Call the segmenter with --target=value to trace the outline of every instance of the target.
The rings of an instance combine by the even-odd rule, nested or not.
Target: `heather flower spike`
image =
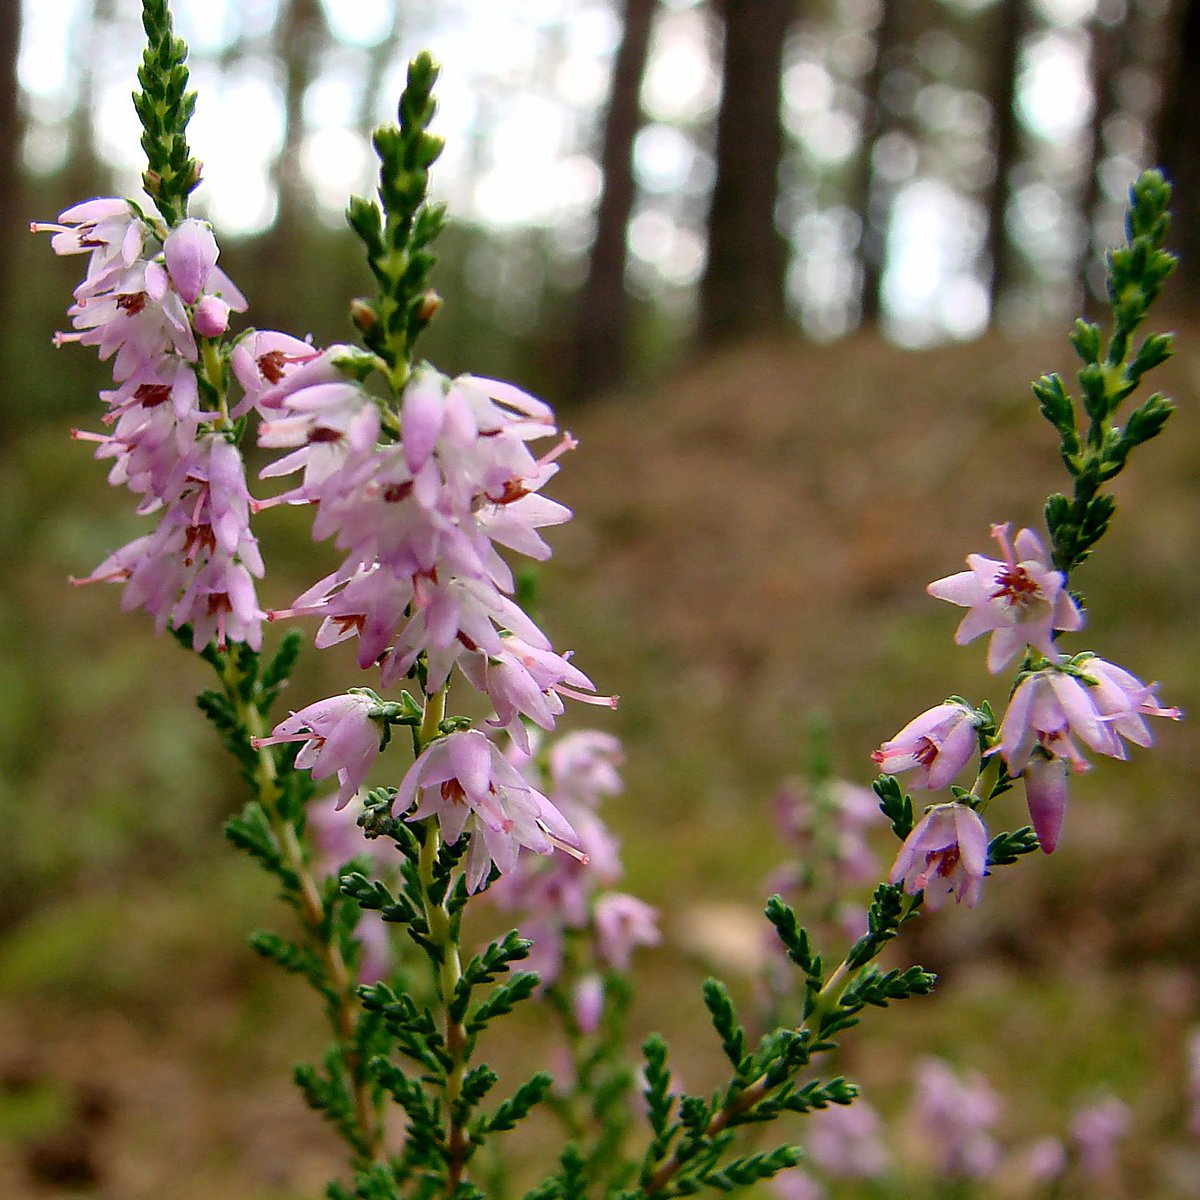
[[[1003,558],[996,560],[972,553],[967,559],[970,570],[936,580],[927,586],[930,595],[970,609],[956,631],[955,642],[963,646],[984,633],[992,632],[987,661],[989,672],[998,673],[1029,645],[1048,657],[1055,657],[1054,632],[1079,630],[1084,617],[1065,588],[1065,576],[1053,568],[1041,540],[1029,529],[1020,530],[1013,545],[1009,538],[1009,524],[992,525],[992,535],[1001,547]]]

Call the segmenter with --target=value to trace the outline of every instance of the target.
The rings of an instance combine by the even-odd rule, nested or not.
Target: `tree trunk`
[[[1172,288],[1176,295],[1190,308],[1200,307],[1200,157],[1197,153],[1195,141],[1200,124],[1200,19],[1200,0],[1178,0],[1175,12],[1176,35],[1169,41],[1163,79],[1163,102],[1156,137],[1159,162],[1173,187],[1171,248],[1181,257]]]
[[[21,4],[14,1],[0,6],[0,235],[9,246],[17,240],[16,215],[20,210],[20,151],[21,131],[19,117],[19,89],[17,66],[20,37]]]
[[[629,307],[625,284],[627,230],[635,198],[632,152],[634,140],[642,124],[640,92],[646,65],[656,0],[625,0],[623,34],[615,58],[601,154],[603,186],[598,208],[596,231],[589,261],[588,274],[579,295],[568,391],[574,398],[586,398],[618,385],[625,377],[627,361],[626,341]]]
[[[313,78],[317,54],[327,35],[324,17],[318,0],[291,0],[279,17],[278,50],[286,72],[284,113],[285,125],[282,151],[275,165],[274,180],[279,204],[271,240],[281,243],[293,238],[310,194],[309,186],[303,171],[301,150],[305,131],[302,110],[304,94]]]
[[[990,265],[989,306],[993,319],[1004,294],[1013,282],[1014,268],[1011,242],[1008,236],[1006,224],[1010,174],[1018,155],[1019,133],[1015,109],[1016,85],[1022,37],[1025,27],[1024,0],[1002,0],[996,11],[995,63],[989,91],[994,131],[994,173],[988,196],[988,219],[985,249]]]
[[[882,312],[882,277],[886,262],[886,240],[890,215],[892,186],[877,178],[873,163],[874,147],[891,126],[883,100],[885,78],[905,34],[905,6],[895,3],[882,3],[879,24],[875,33],[875,56],[870,70],[863,83],[864,115],[861,134],[854,202],[862,223],[859,249],[861,269],[860,318],[864,324],[877,324]]]
[[[708,257],[700,288],[699,339],[707,345],[782,324],[786,318],[785,289],[786,245],[775,224],[783,141],[781,98],[784,43],[796,12],[795,0],[717,0],[724,27],[724,58],[722,93],[717,119],[716,177],[708,219]]]

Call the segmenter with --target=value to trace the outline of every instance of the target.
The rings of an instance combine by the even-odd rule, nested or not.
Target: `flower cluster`
[[[497,724],[525,744],[524,718],[552,730],[566,695],[603,703],[589,679],[553,650],[547,637],[513,600],[514,576],[497,545],[543,561],[551,552],[537,530],[569,519],[570,510],[538,493],[557,470],[556,458],[575,443],[565,435],[548,454],[535,458],[527,443],[556,434],[550,408],[509,384],[467,376],[450,381],[429,367],[416,371],[401,398],[397,437],[380,446],[381,414],[373,397],[339,373],[337,348],[319,354],[271,342],[251,350],[259,376],[278,379],[266,389],[248,385],[267,418],[260,427],[260,444],[292,451],[267,470],[271,475],[303,471],[302,481],[280,499],[315,503],[314,538],[332,538],[345,556],[340,567],[275,616],[320,615],[319,647],[357,636],[360,667],[380,666],[383,686],[398,683],[422,661],[427,695],[443,689],[454,667],[493,703]]]
[[[108,480],[137,494],[141,513],[162,513],[156,530],[113,552],[89,577],[74,582],[124,581],[123,609],[145,608],[161,628],[192,626],[195,649],[232,639],[260,646],[262,618],[254,582],[264,570],[257,543],[249,528],[250,499],[239,449],[230,439],[227,414],[202,409],[202,344],[226,331],[231,311],[245,311],[245,299],[216,263],[219,251],[210,228],[200,220],[186,219],[169,231],[150,221],[128,200],[102,197],[62,212],[58,224],[33,224],[32,230],[52,232],[52,249],[59,255],[89,254],[86,275],[69,310],[74,332],[55,335],[57,345],[73,342],[96,347],[102,360],[113,359],[114,389],[100,393],[107,404],[107,434],[75,433],[79,438],[97,443],[96,457],[114,460]]]
[[[232,364],[250,403],[262,414],[259,444],[288,452],[262,472],[269,477],[300,473],[299,482],[271,502],[315,505],[314,538],[331,539],[344,557],[340,567],[271,617],[319,616],[318,648],[357,637],[359,666],[378,667],[384,688],[415,677],[427,698],[444,690],[454,670],[488,699],[496,716],[488,723],[529,753],[528,723],[552,731],[568,697],[610,706],[616,699],[597,696],[592,681],[555,650],[543,632],[514,600],[515,578],[499,547],[542,561],[551,553],[538,530],[569,519],[569,510],[539,493],[558,469],[556,459],[575,442],[566,434],[539,458],[528,444],[557,434],[550,408],[510,384],[466,375],[451,381],[426,365],[414,372],[393,410],[366,391],[356,377],[365,356],[344,346],[320,350],[281,333],[255,333],[238,344]],[[536,788],[529,786],[482,731],[458,730],[425,746],[397,792],[396,812],[414,808],[410,820],[435,815],[447,842],[471,833],[467,872],[472,890],[482,887],[492,866],[510,871],[521,847],[543,854],[558,846],[578,849],[575,828]],[[326,741],[320,758],[343,782],[343,800],[361,784],[370,763],[348,744],[335,750]],[[299,714],[275,728],[276,740],[305,736]]]
[[[947,787],[976,754],[999,757],[1009,778],[1024,780],[1030,818],[1042,849],[1050,854],[1058,843],[1066,808],[1068,774],[1089,768],[1078,742],[1096,753],[1126,759],[1126,742],[1147,747],[1153,739],[1144,717],[1181,718],[1180,709],[1159,704],[1154,684],[1146,685],[1124,670],[1087,651],[1069,658],[1057,650],[1056,635],[1081,629],[1084,617],[1037,535],[1025,528],[1011,542],[1007,524],[991,528],[1004,557],[968,556],[969,570],[935,581],[927,589],[931,595],[969,609],[955,635],[960,645],[990,631],[988,667],[995,674],[1024,652],[1021,670],[998,731],[984,732],[989,718],[956,697],[921,714],[873,753],[874,762],[887,773],[911,772],[910,788],[935,790]],[[924,890],[928,901],[952,891],[970,906],[977,902],[986,865],[986,832],[977,811],[991,798],[973,791],[954,803],[932,807],[915,827],[897,857],[890,878],[913,894]]]
[[[635,947],[654,945],[660,940],[655,910],[637,898],[612,889],[622,874],[618,844],[596,811],[604,798],[620,791],[621,746],[613,736],[588,729],[563,736],[536,758],[514,745],[510,756],[526,777],[544,786],[554,806],[570,819],[582,853],[578,856],[559,855],[545,861],[525,860],[491,890],[492,898],[504,909],[523,913],[522,932],[534,942],[530,967],[540,975],[543,985],[555,984],[563,975],[569,946],[589,936],[597,965],[611,969],[627,970]],[[576,982],[576,1019],[584,1033],[594,1029],[603,1001],[603,989],[594,976],[586,975]]]

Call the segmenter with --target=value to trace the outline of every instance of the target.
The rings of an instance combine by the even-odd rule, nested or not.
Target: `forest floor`
[[[539,588],[545,628],[622,707],[572,714],[572,727],[602,724],[625,739],[627,788],[608,813],[623,842],[629,888],[661,907],[668,944],[641,957],[647,980],[633,1014],[633,1041],[660,1024],[673,1031],[680,1070],[694,1090],[717,1080],[720,1054],[699,1004],[698,983],[713,968],[730,974],[739,996],[751,996],[765,878],[784,853],[771,820],[772,798],[782,780],[804,774],[813,722],[824,721],[837,774],[869,784],[873,747],[948,693],[1005,701],[983,668],[983,645],[952,646],[958,614],[924,595],[925,582],[960,569],[967,552],[987,552],[991,521],[1040,527],[1041,498],[1065,484],[1053,434],[1037,415],[1028,380],[1072,365],[1066,342],[988,340],[929,353],[906,352],[862,334],[830,348],[768,340],[692,365],[652,391],[620,396],[563,418],[581,444],[547,491],[576,510],[576,521],[549,534],[556,551]],[[321,1053],[320,1013],[294,980],[279,979],[246,948],[246,931],[282,922],[267,886],[221,842],[220,820],[240,804],[237,781],[190,702],[205,673],[139,615],[120,616],[113,590],[64,586],[139,529],[83,450],[58,429],[32,432],[0,462],[0,537],[10,576],[0,599],[0,811],[6,831],[0,858],[0,1196],[27,1198],[85,1195],[107,1200],[294,1200],[316,1196],[338,1168],[337,1146],[288,1083],[293,1058]],[[937,996],[869,1017],[840,1062],[903,1137],[913,1063],[930,1052],[984,1073],[1007,1101],[1000,1132],[1014,1153],[1041,1133],[1063,1133],[1073,1105],[1110,1090],[1132,1106],[1134,1123],[1111,1194],[1157,1200],[1200,1195],[1200,1143],[1186,1135],[1186,1039],[1200,1021],[1199,738],[1193,721],[1157,729],[1157,746],[1077,781],[1061,850],[997,873],[976,910],[952,909],[918,923],[899,952],[942,973]],[[1194,623],[1200,574],[1200,357],[1185,347],[1156,381],[1181,408],[1162,439],[1134,455],[1111,537],[1073,582],[1089,597],[1089,645],[1146,679],[1161,678],[1163,699],[1200,713],[1200,647]],[[298,514],[275,511],[261,533],[269,560],[283,564],[265,600],[282,606],[330,557],[307,542]],[[337,652],[308,662],[290,697],[294,706],[346,686]],[[1026,821],[1017,792],[993,816],[1010,829]],[[531,1056],[525,1042],[495,1048],[502,1064]],[[915,1174],[894,1195],[934,1195]],[[879,829],[881,870],[894,849]]]

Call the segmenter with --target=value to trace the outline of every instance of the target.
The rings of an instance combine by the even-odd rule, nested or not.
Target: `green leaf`
[[[725,985],[717,979],[709,978],[703,984],[703,997],[714,1027],[722,1042],[722,1048],[737,1073],[741,1072],[747,1061],[746,1033],[737,1018],[733,1002]]]
[[[883,814],[891,823],[894,834],[901,842],[908,838],[914,826],[914,816],[912,800],[903,790],[895,777],[885,774],[880,776],[873,782],[872,787],[880,802],[880,808]]]
[[[986,862],[988,867],[993,867],[1013,864],[1019,857],[1039,849],[1039,842],[1037,836],[1031,826],[1025,826],[1012,833],[1002,832],[993,837],[988,845]]]

